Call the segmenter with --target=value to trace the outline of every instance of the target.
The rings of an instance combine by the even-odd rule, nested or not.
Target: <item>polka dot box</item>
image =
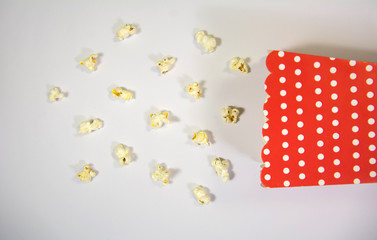
[[[326,185],[372,183],[377,183],[377,149],[376,125],[377,113],[377,64],[359,61],[338,59],[279,51],[273,51],[267,57],[266,64],[271,74],[267,77],[265,84],[266,91],[268,96],[264,105],[264,114],[267,120],[263,127],[263,137],[266,144],[261,153],[264,166],[261,172],[261,182],[266,187],[322,186]]]

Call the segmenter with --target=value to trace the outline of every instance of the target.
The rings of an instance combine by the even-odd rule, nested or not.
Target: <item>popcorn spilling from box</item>
[[[264,186],[273,188],[278,187],[309,186],[345,184],[376,183],[377,179],[376,149],[377,143],[376,133],[377,129],[376,121],[377,115],[376,109],[377,101],[375,94],[377,93],[377,64],[359,61],[332,58],[278,51],[273,51],[267,56],[266,64],[271,74],[267,77],[265,84],[268,97],[264,105],[264,114],[267,120],[263,127],[263,138],[266,143],[262,151],[262,158],[264,166],[261,172],[261,181]]]

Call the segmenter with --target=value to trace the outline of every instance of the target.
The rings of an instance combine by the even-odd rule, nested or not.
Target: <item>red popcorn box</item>
[[[261,153],[264,166],[261,172],[261,180],[263,185],[270,188],[283,187],[328,185],[344,184],[377,183],[377,149],[377,141],[376,133],[377,105],[377,64],[359,61],[339,59],[280,51],[273,51],[267,56],[266,65],[270,72],[265,82],[266,90],[268,97],[264,105],[264,114],[267,120],[263,127],[263,138],[266,143]]]

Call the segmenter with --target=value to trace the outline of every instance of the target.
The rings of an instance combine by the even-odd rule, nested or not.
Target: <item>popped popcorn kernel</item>
[[[92,181],[92,178],[96,176],[96,172],[92,170],[90,166],[89,165],[85,165],[83,168],[83,172],[82,170],[81,172],[77,174],[77,177],[81,180],[79,181],[84,181],[88,183]]]
[[[210,145],[207,133],[204,131],[197,131],[199,132],[194,132],[194,137],[193,135],[192,141],[198,145],[199,145],[203,144],[208,146]]]
[[[91,54],[89,57],[82,61],[81,60],[79,64],[84,66],[90,71],[95,71],[96,69],[96,65],[97,63],[96,58],[98,58],[98,54]]]
[[[157,169],[157,170],[152,173],[152,179],[155,181],[160,181],[164,184],[162,185],[167,185],[169,182],[168,177],[169,179],[169,173],[170,171],[160,164],[158,164]]]
[[[99,129],[103,127],[103,123],[102,120],[98,119],[92,119],[90,120],[84,121],[79,125],[79,129],[78,133],[81,134],[87,134],[91,132]]]
[[[122,144],[118,144],[115,148],[114,154],[118,157],[118,164],[122,166],[128,165],[132,160],[130,153],[130,148],[126,147]]]
[[[50,91],[49,100],[52,102],[56,101],[64,97],[64,93],[62,93],[60,89],[57,87],[53,87]]]
[[[230,64],[229,66],[232,70],[241,72],[242,73],[248,73],[249,69],[248,71],[249,68],[247,64],[243,58],[242,58],[235,57],[230,60]]]
[[[160,71],[161,75],[162,75],[168,72],[172,67],[176,60],[175,58],[166,58],[168,57],[164,58],[163,57],[162,61],[158,62],[157,65],[160,69]]]
[[[213,52],[216,48],[217,45],[216,40],[213,36],[208,35],[203,31],[201,30],[196,33],[195,38],[197,42],[198,43],[203,46],[204,50],[209,53]]]
[[[165,111],[164,112],[160,112],[152,114],[150,114],[150,124],[151,128],[158,128],[162,127],[165,122],[165,124],[169,124],[172,122],[168,119],[169,113]]]
[[[134,25],[128,24],[126,24],[122,27],[121,27],[117,34],[117,38],[120,40],[124,40],[123,39],[128,37],[136,33],[136,29]]]
[[[212,162],[212,166],[214,166],[217,175],[221,176],[221,178],[223,182],[227,182],[229,179],[229,174],[228,169],[230,165],[229,161],[225,159],[217,158],[215,158]]]
[[[222,108],[221,112],[223,120],[226,123],[236,123],[238,120],[239,110],[236,108],[232,108],[228,106],[229,107]]]
[[[194,194],[197,199],[200,205],[201,204],[208,204],[211,200],[210,196],[208,194],[204,188],[205,187],[199,186],[197,187],[193,190]]]
[[[195,82],[191,83],[186,86],[186,93],[187,91],[188,95],[193,96],[196,98],[194,99],[199,99],[201,94],[201,90],[199,86],[199,83]]]
[[[133,98],[133,96],[132,92],[126,90],[125,88],[121,87],[117,87],[113,89],[112,89],[111,93],[113,97],[120,98],[124,100],[129,100]]]

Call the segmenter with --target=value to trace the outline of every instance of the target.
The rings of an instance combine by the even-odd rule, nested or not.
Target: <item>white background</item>
[[[275,189],[265,189],[260,186],[259,176],[261,159],[264,92],[264,81],[268,74],[265,61],[269,48],[342,58],[377,62],[377,1],[134,1],[89,1],[0,1],[0,106],[1,110],[0,153],[0,239],[270,239],[377,239],[376,184]],[[222,40],[214,54],[204,54],[194,41],[193,33],[202,28]],[[231,160],[233,179],[225,185],[215,173],[209,162],[215,155]],[[169,110],[173,116],[173,123],[158,130],[149,130],[147,116],[157,110]],[[72,167],[81,161],[91,162],[99,174],[90,184],[79,182]],[[157,162],[163,162],[173,169],[172,183],[165,187],[151,179],[150,174]],[[131,147],[137,159],[128,166],[118,167],[112,151],[118,142]],[[104,122],[104,128],[89,135],[79,136],[77,132],[79,122],[93,117],[101,118]],[[228,105],[243,107],[244,111],[236,125],[226,125],[221,120],[220,109]],[[244,75],[228,70],[227,61],[234,56],[250,58],[251,73]],[[207,207],[197,204],[191,190],[197,183],[208,188],[214,200]],[[136,98],[131,103],[112,99],[108,90],[118,85],[134,90]],[[198,147],[191,142],[190,137],[194,130],[210,130],[213,143],[210,147]],[[192,80],[203,83],[204,97],[197,101],[185,96],[184,85]],[[89,73],[77,64],[90,53],[101,53],[97,72]],[[123,41],[115,40],[116,31],[124,23],[137,24],[139,33]],[[162,56],[172,56],[178,58],[174,68],[161,77],[155,64]],[[68,97],[56,103],[48,102],[48,90],[55,85],[68,93]]]

